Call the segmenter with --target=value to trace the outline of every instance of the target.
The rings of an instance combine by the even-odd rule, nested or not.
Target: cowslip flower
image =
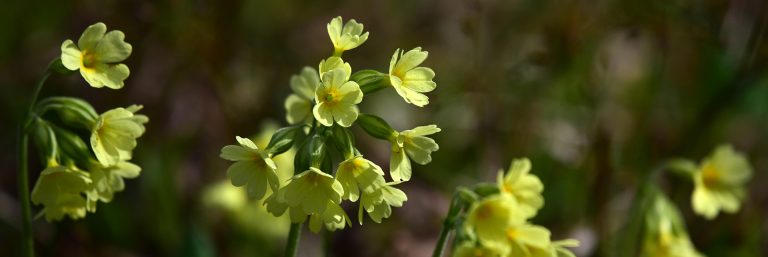
[[[284,188],[282,193],[278,195],[278,201],[284,202],[289,206],[300,207],[303,212],[310,215],[322,215],[328,207],[329,202],[337,205],[341,202],[341,198],[344,192],[343,187],[340,182],[330,175],[323,172],[315,167],[311,167],[310,169],[300,174],[294,176]]]
[[[334,231],[342,229],[347,226],[351,226],[351,221],[349,217],[339,205],[332,202],[328,202],[325,211],[321,214],[316,214],[310,215],[309,227],[311,232],[318,233],[323,225],[325,226],[328,231]]]
[[[749,180],[752,173],[752,169],[746,158],[741,154],[733,150],[731,146],[727,145],[723,145],[716,148],[710,156],[702,161],[697,170],[693,174],[695,186],[691,200],[694,212],[708,219],[714,219],[721,210],[727,213],[736,213],[740,208],[741,202],[745,195],[745,185]]]
[[[142,135],[145,131],[144,124],[148,122],[148,117],[144,115],[136,114],[143,106],[137,105],[133,105],[126,108],[116,108],[108,111],[100,115],[92,131],[90,139],[90,143],[95,155],[100,163],[105,166],[111,166],[115,165],[121,161],[130,160],[132,157],[132,151],[137,145],[136,139]]]
[[[47,221],[61,220],[65,215],[73,219],[77,219],[85,217],[86,211],[91,209],[85,195],[91,186],[91,180],[88,174],[73,167],[63,166],[56,164],[52,164],[41,173],[39,178],[36,183],[31,194],[32,203],[44,205],[43,212]]]
[[[351,65],[343,60],[342,58],[333,56],[328,58],[321,61],[318,67],[319,76],[322,80],[327,72],[337,69],[341,69],[344,70],[345,74],[344,80],[349,80],[352,73]]]
[[[256,199],[260,199],[264,197],[268,186],[274,193],[281,186],[276,171],[277,167],[267,151],[258,148],[254,142],[247,138],[238,137],[235,137],[240,145],[228,145],[222,148],[220,158],[236,162],[227,169],[227,174],[233,186],[237,187],[241,187],[245,186],[249,196]]]
[[[103,23],[99,22],[88,27],[80,37],[76,46],[73,41],[68,39],[63,42],[61,46],[61,60],[63,65],[68,69],[74,71],[79,70],[83,78],[93,87],[97,88],[106,87],[114,89],[121,89],[124,85],[124,80],[128,77],[130,72],[128,67],[124,64],[120,63],[129,57],[132,51],[132,46],[124,41],[125,36],[123,32],[116,30],[107,32],[107,26]]]
[[[278,217],[282,216],[287,210],[292,223],[300,223],[305,221],[308,214],[304,212],[300,206],[288,206],[288,204],[280,200],[284,198],[285,187],[279,189],[276,193],[271,194],[263,203],[266,207],[268,212],[272,214],[273,216]]]
[[[383,172],[381,167],[370,161],[359,156],[355,156],[339,164],[336,174],[336,179],[340,182],[344,189],[344,194],[342,198],[355,202],[359,199],[361,191],[368,193],[372,193],[374,190],[378,189],[379,185],[384,184]]]
[[[680,213],[676,206],[665,196],[661,194],[657,194],[645,217],[645,233],[641,256],[652,257],[699,257],[703,255],[698,253],[691,242],[686,230],[684,222]]]
[[[465,225],[475,234],[477,238],[483,245],[500,249],[507,249],[508,241],[508,235],[505,229],[511,226],[511,224],[522,223],[526,218],[524,214],[520,212],[516,200],[511,196],[504,194],[498,194],[483,199],[473,204],[468,213]]]
[[[334,47],[334,55],[339,55],[344,51],[353,49],[364,43],[368,38],[369,33],[367,32],[363,33],[364,25],[355,21],[354,19],[350,19],[345,25],[343,22],[342,17],[339,16],[331,20],[331,22],[327,24],[327,31]]]
[[[289,95],[284,104],[286,111],[286,119],[290,124],[307,123],[312,120],[312,106],[314,98],[315,89],[319,86],[320,80],[317,71],[310,67],[304,67],[299,74],[293,75],[290,79],[290,86],[294,94]]]
[[[392,150],[390,162],[390,175],[394,181],[406,181],[410,180],[412,174],[412,170],[410,162],[412,160],[417,163],[423,165],[431,162],[431,153],[435,151],[439,150],[439,145],[432,139],[426,136],[442,131],[435,125],[430,125],[426,126],[420,126],[410,130],[406,130],[398,133],[390,139],[392,146]]]
[[[95,201],[99,200],[106,203],[110,202],[112,200],[114,193],[122,191],[125,188],[124,179],[135,178],[139,176],[141,169],[139,166],[129,162],[122,161],[112,166],[103,166],[95,161],[90,170],[90,177],[92,181],[92,188],[89,193],[89,201]]]
[[[317,102],[313,109],[313,113],[316,120],[325,126],[332,126],[334,122],[344,127],[350,127],[354,122],[359,114],[357,104],[361,102],[363,98],[363,94],[358,84],[353,81],[348,81],[349,75],[344,69],[335,69],[324,74],[321,86],[318,87],[315,93],[315,98]]]
[[[379,223],[385,218],[389,218],[392,212],[392,207],[402,207],[403,203],[407,200],[407,195],[401,190],[394,187],[399,182],[390,182],[384,184],[371,194],[363,192],[363,199],[358,210],[358,216],[360,224],[362,224],[362,212],[364,208],[367,213],[374,222]]]
[[[429,99],[424,93],[433,91],[436,87],[436,83],[432,81],[435,75],[434,71],[427,67],[418,67],[428,56],[428,51],[421,51],[420,46],[407,52],[397,49],[390,62],[389,73],[389,77],[390,83],[401,97],[408,103],[421,107],[425,106],[429,103]]]
[[[530,160],[526,158],[513,160],[505,176],[503,171],[499,171],[497,181],[500,192],[513,196],[517,201],[519,205],[520,211],[524,212],[527,217],[533,217],[544,204],[544,199],[541,194],[543,190],[543,184],[537,176],[530,174],[531,164]]]
[[[541,226],[535,225],[528,223],[518,223],[507,227],[505,231],[508,242],[507,244],[509,256],[532,257],[549,257],[552,253],[552,247],[550,239],[551,234],[549,230]]]

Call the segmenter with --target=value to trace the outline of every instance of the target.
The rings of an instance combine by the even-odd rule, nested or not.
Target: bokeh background
[[[455,186],[494,181],[496,173],[515,157],[529,156],[545,185],[546,205],[534,221],[551,229],[555,238],[573,237],[582,241],[577,256],[610,256],[611,243],[626,219],[637,187],[652,169],[671,156],[699,159],[720,143],[730,143],[748,155],[755,171],[742,212],[707,221],[693,214],[689,203],[691,182],[664,176],[662,186],[682,211],[695,246],[709,256],[768,256],[768,175],[768,65],[768,3],[760,0],[511,0],[275,1],[238,0],[112,1],[11,1],[0,7],[0,226],[0,256],[18,255],[20,219],[15,170],[15,131],[36,79],[51,59],[58,57],[60,43],[68,38],[76,39],[86,26],[101,21],[125,33],[134,50],[127,62],[132,72],[123,90],[92,89],[79,76],[53,76],[42,95],[79,96],[91,102],[99,112],[115,107],[141,103],[151,120],[133,159],[144,168],[141,177],[127,182],[126,190],[83,220],[52,223],[37,219],[34,224],[38,254],[44,256],[280,256],[287,232],[288,220],[273,218],[226,181],[225,171],[229,163],[218,157],[220,147],[234,143],[235,135],[268,138],[269,131],[285,125],[283,102],[289,93],[288,78],[306,65],[314,67],[333,50],[324,25],[337,15],[362,21],[372,36],[364,45],[343,55],[355,70],[369,68],[386,71],[394,49],[421,46],[430,53],[425,65],[435,70],[438,89],[429,94],[431,103],[423,109],[406,104],[390,89],[366,97],[361,111],[383,116],[399,130],[435,123],[444,130],[435,137],[441,147],[428,166],[415,166],[414,179],[402,186],[410,200],[381,225],[370,221],[326,236],[304,233],[299,255],[311,256],[429,256]],[[355,129],[362,153],[387,169],[388,146]],[[32,182],[42,166],[32,157]],[[283,158],[284,167],[290,172],[290,158]]]

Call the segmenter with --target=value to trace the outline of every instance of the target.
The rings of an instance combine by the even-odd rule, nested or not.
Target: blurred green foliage
[[[403,188],[410,200],[385,223],[354,227],[323,237],[306,233],[299,255],[318,257],[323,250],[335,256],[429,256],[453,187],[491,180],[513,157],[530,156],[534,173],[544,181],[546,204],[534,222],[550,228],[557,237],[572,237],[583,241],[578,256],[607,256],[616,234],[627,219],[635,193],[647,174],[669,157],[701,158],[719,143],[728,142],[747,154],[756,170],[743,211],[710,222],[693,215],[689,203],[691,184],[673,177],[664,177],[662,188],[681,210],[695,246],[709,256],[759,256],[768,254],[768,232],[765,219],[768,208],[768,190],[759,183],[766,180],[768,144],[768,44],[764,38],[768,27],[768,4],[758,0],[650,0],[577,0],[261,1],[42,1],[7,1],[0,10],[0,104],[5,111],[0,113],[0,162],[5,168],[0,178],[0,255],[16,256],[20,221],[15,182],[15,129],[34,82],[50,60],[58,56],[63,39],[75,37],[87,26],[98,21],[125,32],[135,51],[127,62],[132,72],[122,91],[92,90],[78,77],[53,77],[42,94],[85,97],[101,113],[107,106],[141,104],[151,119],[134,160],[144,168],[140,179],[127,182],[126,191],[83,221],[53,223],[37,220],[34,225],[39,256],[279,256],[284,239],[280,224],[258,212],[260,204],[244,200],[234,209],[205,196],[222,189],[227,162],[218,157],[218,150],[236,136],[259,130],[269,121],[285,126],[282,102],[289,93],[288,78],[306,65],[314,66],[333,50],[324,25],[337,15],[362,21],[371,35],[367,43],[345,56],[355,70],[370,68],[385,71],[394,49],[421,46],[431,54],[426,64],[436,71],[437,90],[429,94],[432,104],[414,112],[393,91],[366,103],[360,109],[380,114],[399,130],[434,122],[444,130],[436,138],[441,147],[428,166],[414,166],[414,181]],[[372,139],[359,142],[366,158],[385,165],[390,157],[382,143]],[[33,159],[31,182],[43,166]]]

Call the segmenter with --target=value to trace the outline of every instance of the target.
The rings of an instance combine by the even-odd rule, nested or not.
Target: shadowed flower
[[[657,195],[652,206],[647,213],[645,219],[646,224],[644,240],[641,257],[701,257],[702,255],[696,251],[690,239],[684,226],[684,222],[678,209],[664,195]]]
[[[139,105],[133,105],[126,108],[116,108],[108,111],[100,115],[92,132],[90,139],[91,146],[99,162],[104,166],[112,166],[121,161],[130,160],[132,157],[132,151],[137,145],[136,139],[142,135],[145,131],[144,124],[148,122],[148,117],[144,115],[134,114],[143,107]]]
[[[335,69],[324,74],[321,86],[318,87],[315,93],[317,104],[314,106],[313,113],[316,120],[325,126],[332,126],[334,122],[344,127],[350,127],[358,117],[359,111],[356,105],[361,102],[363,98],[363,94],[358,84],[353,81],[348,81],[349,74],[343,69]]]
[[[249,196],[259,200],[264,197],[268,187],[275,193],[280,186],[276,170],[276,165],[267,152],[258,148],[254,142],[249,139],[237,136],[238,145],[228,145],[222,148],[220,158],[236,162],[227,169],[227,174],[233,186],[240,187],[245,186]]]
[[[390,139],[392,144],[392,150],[390,162],[390,175],[394,181],[406,181],[410,180],[412,174],[412,170],[410,162],[412,160],[417,163],[423,165],[431,162],[431,153],[439,149],[439,145],[432,139],[426,136],[442,131],[435,125],[417,127],[411,130],[399,132],[396,137]]]
[[[88,210],[94,211],[96,206],[90,206],[85,195],[91,186],[91,180],[88,174],[75,168],[53,164],[41,172],[39,179],[37,181],[31,194],[32,203],[44,205],[43,212],[47,221],[61,220],[66,215],[73,219],[83,218]]]
[[[325,210],[322,214],[314,214],[310,216],[309,228],[311,232],[316,233],[320,231],[322,225],[324,225],[328,231],[334,231],[342,229],[346,226],[351,226],[351,221],[348,216],[340,206],[340,205],[329,201]]]
[[[132,46],[124,41],[125,36],[122,31],[115,30],[108,32],[105,23],[97,23],[88,27],[80,37],[76,46],[73,41],[68,39],[63,42],[61,46],[61,60],[63,65],[68,69],[74,71],[79,70],[83,78],[93,87],[100,88],[105,86],[114,89],[121,89],[124,85],[124,81],[129,75],[129,68],[124,64],[120,63],[129,57],[132,51]]]
[[[359,199],[361,191],[368,193],[371,193],[384,183],[383,172],[381,168],[374,163],[359,156],[356,156],[341,163],[340,163],[336,173],[336,178],[344,188],[344,194],[342,199],[348,199],[353,202],[355,202]]]
[[[327,24],[327,31],[334,47],[334,55],[339,55],[344,51],[353,49],[364,43],[368,38],[369,33],[367,32],[363,33],[364,25],[355,21],[354,19],[350,19],[346,24],[343,24],[342,17],[339,16],[331,20],[331,22]]]
[[[692,201],[693,208],[696,213],[703,216],[708,219],[712,219],[716,217],[721,210],[728,213],[736,213],[740,208],[741,202],[745,195],[745,185],[749,180],[752,173],[752,169],[746,158],[742,154],[735,152],[731,146],[727,145],[723,145],[715,149],[713,153],[700,164],[698,170],[693,173],[695,188],[693,192]]]
[[[343,60],[342,58],[333,56],[328,58],[321,61],[318,67],[319,75],[322,80],[325,74],[330,71],[337,69],[342,69],[345,73],[344,80],[349,80],[352,73],[351,65]]]
[[[279,195],[277,200],[283,202],[292,207],[300,207],[303,212],[310,215],[321,215],[325,213],[329,203],[338,205],[344,192],[343,187],[340,182],[329,175],[316,168],[312,167],[310,169],[293,177],[289,183],[281,190],[283,190]]]
[[[528,217],[533,217],[544,204],[544,199],[541,194],[543,190],[543,185],[539,178],[529,173],[531,168],[531,164],[530,160],[526,158],[513,160],[505,176],[503,171],[499,171],[497,181],[500,191],[503,193],[509,194],[517,200],[520,210]]]
[[[311,122],[312,118],[312,106],[314,98],[314,93],[320,82],[317,71],[310,67],[304,67],[300,73],[291,77],[290,84],[293,94],[289,95],[284,104],[286,111],[286,118],[289,124],[306,123]]]
[[[421,107],[425,106],[429,103],[429,99],[424,93],[433,91],[436,87],[436,83],[431,80],[436,76],[432,69],[425,67],[418,67],[428,56],[428,51],[421,51],[420,46],[404,53],[401,49],[397,49],[390,62],[389,73],[389,77],[390,83],[401,97],[408,103]]]
[[[100,200],[107,203],[112,200],[114,193],[122,191],[125,187],[124,180],[126,178],[135,178],[139,176],[141,169],[139,166],[129,162],[122,161],[112,166],[103,166],[95,161],[90,170],[90,177],[93,182],[93,186],[88,195],[89,200],[94,202]]]
[[[400,182],[389,182],[380,186],[374,191],[370,193],[363,192],[360,205],[358,212],[358,218],[361,225],[363,220],[362,213],[363,209],[367,212],[369,216],[374,222],[379,223],[385,218],[387,218],[391,215],[392,211],[391,207],[401,207],[406,200],[407,202],[407,195],[401,190],[393,187]]]
[[[507,235],[505,228],[510,227],[512,224],[523,223],[525,219],[524,214],[520,212],[516,200],[510,196],[505,194],[499,194],[485,198],[478,202],[472,205],[468,213],[466,224],[470,231],[474,233],[479,241],[485,246],[500,249],[507,249],[508,242]]]

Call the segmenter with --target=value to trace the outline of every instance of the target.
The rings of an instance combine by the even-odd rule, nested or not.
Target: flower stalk
[[[288,240],[286,244],[284,255],[286,257],[295,257],[297,253],[299,243],[301,235],[301,230],[303,225],[303,221],[298,223],[291,223]]]

